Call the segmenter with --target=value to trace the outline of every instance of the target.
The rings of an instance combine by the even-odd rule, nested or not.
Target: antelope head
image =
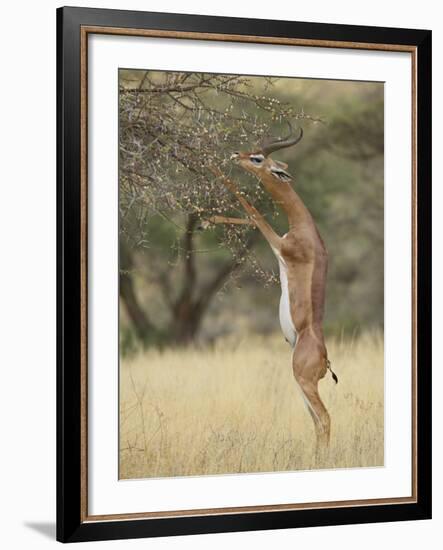
[[[290,129],[289,135],[283,138],[277,139],[276,138],[263,140],[258,149],[252,152],[236,152],[231,155],[231,159],[237,164],[260,179],[266,186],[277,186],[283,183],[288,184],[292,181],[292,177],[287,171],[287,164],[273,159],[269,155],[278,150],[296,145],[302,139],[303,131],[300,127],[299,135],[294,135],[292,127],[288,122]]]

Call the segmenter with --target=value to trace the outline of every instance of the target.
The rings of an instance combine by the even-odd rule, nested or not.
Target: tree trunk
[[[180,293],[172,307],[171,335],[175,343],[179,345],[186,345],[193,341],[200,325],[201,315],[198,305],[195,301],[194,297],[197,285],[197,272],[195,263],[194,244],[194,233],[198,219],[195,214],[189,214],[188,217],[185,233],[182,240],[183,258],[183,285]]]
[[[187,281],[184,286],[184,290],[173,307],[171,333],[176,344],[181,345],[187,345],[193,342],[198,334],[204,317],[214,296],[232,273],[240,267],[240,258],[234,258],[224,264],[220,269],[212,280],[196,295],[195,288],[197,280],[193,256],[189,262],[190,266],[186,261],[186,267]],[[244,246],[244,253],[250,250],[256,242],[259,235],[258,231],[251,234]],[[190,222],[188,228],[190,231],[187,238],[186,252],[192,254],[193,250],[192,239],[192,234],[195,224]]]
[[[174,315],[171,325],[171,333],[173,336],[174,343],[180,346],[188,345],[194,341],[200,328],[202,319],[203,318],[202,311],[198,306],[198,304],[191,302],[182,302],[174,311],[173,315]]]
[[[135,332],[140,340],[145,341],[148,337],[153,328],[146,314],[139,304],[135,291],[131,270],[135,269],[132,254],[129,248],[123,243],[120,244],[120,273],[119,277],[120,287],[119,291],[129,317],[134,327]]]
[[[170,303],[171,315],[171,321],[169,326],[165,328],[158,327],[152,323],[145,310],[141,307],[134,287],[133,272],[135,267],[132,250],[124,243],[120,244],[120,295],[137,336],[142,342],[165,343],[181,346],[189,345],[196,339],[205,315],[214,296],[228,278],[240,265],[239,259],[234,258],[224,264],[210,282],[199,291],[193,241],[194,233],[197,219],[192,213],[188,219],[187,229],[182,242],[184,252],[183,265],[184,270],[183,285],[180,293],[176,300]],[[253,232],[244,246],[245,253],[252,248],[258,237],[258,232]]]

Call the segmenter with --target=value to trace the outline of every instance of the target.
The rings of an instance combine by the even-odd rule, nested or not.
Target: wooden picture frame
[[[431,518],[431,31],[324,24],[81,8],[58,8],[57,16],[57,278],[57,540],[67,542],[255,530],[422,519]],[[271,505],[229,508],[180,510],[171,512],[125,513],[110,515],[89,515],[88,510],[88,276],[87,246],[88,230],[88,88],[87,84],[88,38],[91,34],[150,37],[329,48],[406,52],[410,54],[412,67],[412,290],[412,447],[411,451],[412,491],[411,496],[362,500]]]

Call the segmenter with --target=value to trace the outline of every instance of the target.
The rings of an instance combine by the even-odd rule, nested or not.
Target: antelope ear
[[[279,167],[271,167],[271,174],[275,177],[281,181],[286,182],[288,182],[292,181],[292,176],[287,172],[281,168]]]
[[[273,161],[281,168],[284,170],[286,170],[288,168],[288,164],[285,163],[277,160]]]

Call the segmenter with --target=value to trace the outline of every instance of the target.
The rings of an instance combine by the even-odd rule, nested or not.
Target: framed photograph
[[[58,382],[57,539],[66,542],[421,519],[431,518],[431,31],[77,8],[60,8],[57,13],[58,133]]]

